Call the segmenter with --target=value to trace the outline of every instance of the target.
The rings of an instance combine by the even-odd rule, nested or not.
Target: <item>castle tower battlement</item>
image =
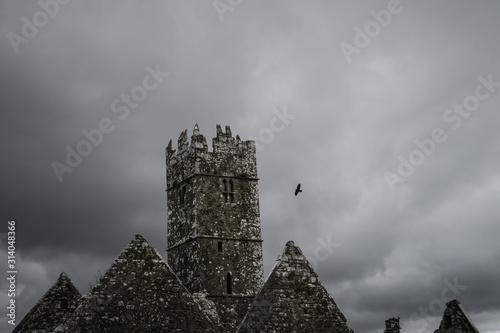
[[[190,292],[194,294],[201,294],[217,308],[223,322],[236,327],[248,308],[249,304],[263,284],[262,244],[259,205],[256,153],[255,141],[242,141],[239,136],[233,137],[228,125],[223,133],[220,125],[216,125],[217,135],[212,141],[213,151],[209,152],[206,138],[200,132],[196,124],[189,143],[186,129],[179,137],[177,150],[173,149],[171,140],[166,148],[167,204],[168,215],[167,232],[167,242],[168,264]]]
[[[187,130],[181,133],[178,140],[178,150],[172,149],[172,141],[171,139],[166,149],[166,155],[167,173],[169,176],[167,180],[167,189],[172,187],[192,176],[198,174],[213,174],[216,172],[224,176],[257,178],[256,155],[256,149],[255,142],[250,140],[246,141],[241,140],[239,136],[233,137],[229,126],[225,127],[224,133],[220,125],[216,125],[216,137],[212,139],[212,153],[208,149],[207,141],[204,135],[200,134],[198,125],[195,125],[191,139],[189,143]]]

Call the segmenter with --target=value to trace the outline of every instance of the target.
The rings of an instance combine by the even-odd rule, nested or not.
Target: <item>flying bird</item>
[[[297,194],[303,191],[301,189],[301,184],[299,183],[297,186],[296,190],[295,188],[295,196],[299,195]]]

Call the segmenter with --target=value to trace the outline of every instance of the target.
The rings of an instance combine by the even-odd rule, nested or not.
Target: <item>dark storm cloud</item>
[[[0,33],[1,181],[1,220],[16,217],[19,222],[19,316],[23,316],[64,270],[84,294],[136,233],[140,233],[163,254],[166,247],[165,163],[164,148],[171,138],[175,146],[180,133],[198,123],[209,144],[215,133],[215,124],[227,125],[243,139],[255,138],[264,148],[258,151],[259,185],[266,276],[287,241],[292,238],[314,264],[319,275],[356,332],[382,331],[385,319],[400,315],[405,332],[418,332],[423,326],[409,320],[415,311],[427,326],[424,331],[435,330],[441,314],[423,318],[418,312],[440,298],[446,280],[468,286],[459,297],[481,332],[498,331],[499,262],[497,197],[500,186],[497,125],[499,119],[500,87],[455,129],[443,117],[446,111],[474,94],[480,76],[499,82],[498,4],[492,0],[475,3],[464,1],[400,1],[401,10],[348,62],[339,45],[343,42],[355,45],[355,29],[375,20],[372,13],[388,9],[389,1],[342,2],[277,2],[245,1],[220,17],[211,1],[85,2],[73,0],[61,7],[26,43],[19,44],[17,54],[8,36],[11,32],[23,37],[23,26],[42,10],[38,2],[3,2],[0,6]],[[66,164],[67,146],[75,149],[86,138],[82,132],[96,130],[103,119],[109,119],[114,127],[60,183],[51,165],[55,161]],[[436,128],[442,128],[447,137],[413,172],[391,190],[383,173],[398,173],[399,155],[407,160],[418,147],[414,142],[429,139]],[[122,98],[143,86],[149,68],[170,73],[133,108]],[[126,117],[112,108],[115,100],[130,110]],[[293,189],[300,181],[304,192],[294,198]],[[272,120],[285,111],[294,118]],[[271,124],[283,125],[277,132]]]

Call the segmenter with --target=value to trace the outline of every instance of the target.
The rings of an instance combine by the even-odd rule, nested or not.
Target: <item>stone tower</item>
[[[242,141],[239,136],[233,137],[228,125],[223,133],[220,125],[216,125],[217,135],[212,139],[213,151],[209,153],[206,138],[199,133],[199,128],[196,124],[189,143],[186,129],[179,137],[177,150],[172,149],[172,141],[169,142],[166,152],[168,221],[167,226],[167,243],[168,263],[183,284],[192,294],[204,297],[216,309],[222,324],[236,325],[242,319],[249,305],[263,284],[262,242],[261,235],[255,141]]]

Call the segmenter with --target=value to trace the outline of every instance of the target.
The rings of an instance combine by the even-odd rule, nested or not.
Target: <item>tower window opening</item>
[[[180,206],[183,207],[185,206],[186,187],[187,186],[182,186],[184,187],[181,187],[179,195],[180,202]]]
[[[229,183],[225,178],[222,182],[224,202],[227,202],[234,203],[234,182],[231,180],[229,180]]]
[[[232,286],[231,275],[229,272],[226,277],[227,290],[227,294],[232,294]]]
[[[228,194],[229,196],[228,189],[228,185],[226,180],[225,179],[222,181],[223,187],[223,192],[224,202],[228,202]]]
[[[218,252],[222,252],[222,243],[220,240],[218,243]]]
[[[68,299],[64,298],[60,300],[60,308],[65,309],[67,309],[69,306]]]
[[[230,203],[234,203],[234,184],[232,180],[230,180],[229,183],[229,201]]]
[[[450,315],[445,315],[444,317],[443,315],[444,328],[448,328],[452,327],[452,319]]]

